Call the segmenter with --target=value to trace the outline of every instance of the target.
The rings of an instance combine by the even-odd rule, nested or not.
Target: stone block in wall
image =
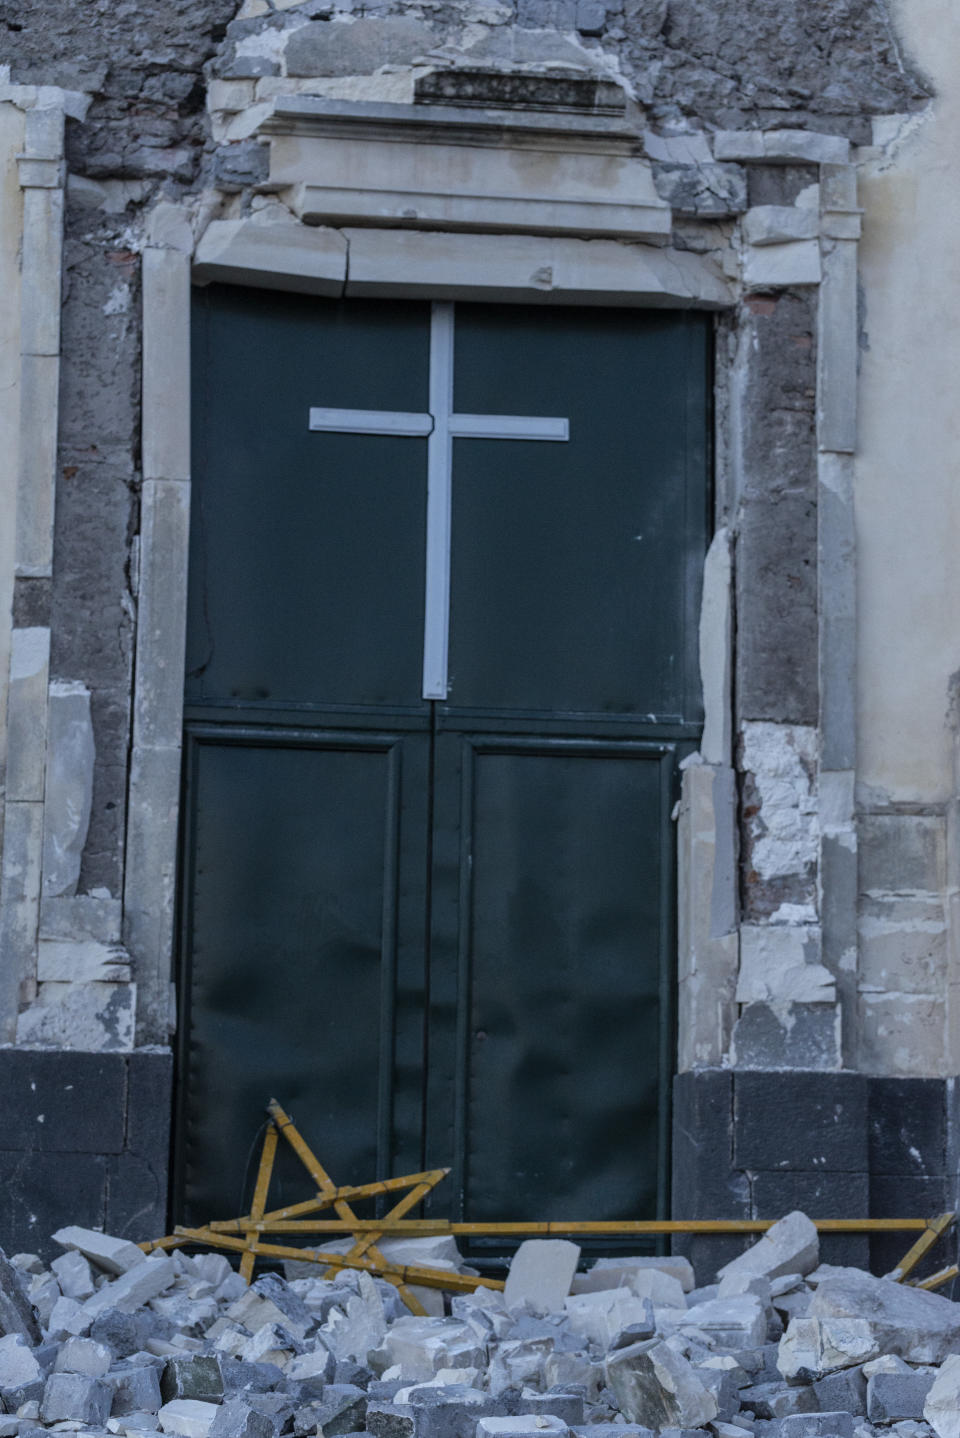
[[[21,1012],[17,1022],[17,1043],[23,1045],[48,1045],[52,1047],[100,1052],[125,1051],[133,1049],[136,996],[136,985],[129,982],[42,982],[34,1003]]]
[[[837,996],[833,977],[821,962],[821,936],[819,926],[810,924],[743,924],[740,933],[740,962],[736,998],[739,1004],[764,1003],[782,1004],[788,1002],[833,1003]]]
[[[750,1214],[750,1185],[747,1176],[733,1165],[733,1074],[717,1068],[679,1074],[674,1080],[671,1209],[674,1218],[748,1218]],[[690,1258],[702,1283],[711,1280],[716,1268],[741,1252],[744,1245],[740,1239],[674,1235],[671,1250]]]
[[[125,1061],[116,1055],[0,1049],[0,1111],[4,1116],[3,1150],[118,1154],[124,1146],[127,1082]]]
[[[841,1017],[838,1005],[789,1003],[780,1004],[755,1003],[742,1007],[732,1035],[729,1061],[740,1070],[786,1069],[835,1071],[841,1068]]]
[[[861,889],[865,894],[883,893],[908,894],[914,891],[941,893],[946,882],[946,830],[944,821],[940,816],[865,814],[859,820]]]
[[[943,1100],[943,1081],[938,1079],[871,1077],[869,1083],[868,1133],[869,1137],[868,1168],[876,1176],[904,1175],[922,1177],[930,1173],[944,1174],[948,1171],[949,1135],[949,1116]]]
[[[753,1213],[756,1217],[776,1219],[797,1208],[812,1218],[865,1218],[870,1212],[870,1185],[866,1172],[783,1172],[759,1172],[751,1174],[751,1192]],[[820,1255],[823,1262],[868,1267],[870,1259],[870,1241],[866,1234],[823,1234],[820,1241]]]
[[[75,942],[91,939],[104,944],[115,944],[121,940],[122,902],[101,893],[41,899],[39,933],[41,940],[67,940]]]
[[[49,1261],[62,1251],[49,1239],[56,1229],[78,1221],[77,1214],[83,1214],[83,1226],[100,1228],[104,1225],[106,1156],[96,1153],[68,1151],[49,1152],[0,1149],[0,1224],[4,1245],[10,1252],[21,1251],[38,1253]]]
[[[727,767],[688,763],[683,772],[681,805],[678,826],[679,892],[678,952],[678,1002],[680,1039],[679,1066],[681,1070],[719,1064],[726,1052],[735,1015],[734,990],[737,968],[738,938],[736,930],[736,791],[734,771]]]
[[[154,1049],[126,1054],[100,1054],[0,1048],[0,1108],[5,1120],[0,1156],[0,1227],[6,1248],[40,1253],[49,1262],[61,1249],[50,1241],[52,1231],[69,1223],[118,1232],[136,1241],[161,1234],[166,1228],[167,1179],[172,1083],[172,1054]]]
[[[717,218],[737,215],[747,208],[746,174],[740,166],[723,164],[681,164],[660,161],[654,163],[653,172],[657,192],[676,214]]]
[[[956,1207],[956,1186],[946,1174],[916,1175],[879,1175],[870,1173],[870,1211],[872,1215],[888,1217],[928,1218]],[[870,1266],[872,1272],[881,1275],[891,1271],[905,1255],[915,1236],[910,1233],[881,1233],[870,1236]],[[955,1233],[949,1233],[939,1240],[911,1276],[923,1278],[957,1260],[957,1238]],[[950,1296],[950,1288],[940,1290],[945,1296]]]
[[[743,253],[743,281],[749,289],[769,289],[818,285],[821,279],[821,263],[819,242],[813,240],[776,244],[765,244],[758,247],[748,246]]]
[[[737,653],[738,708],[742,718],[806,725],[816,723],[818,711],[818,649],[816,564],[817,518],[815,500],[803,491],[754,498],[742,506],[738,544],[737,587],[738,636]],[[799,442],[807,443],[807,417],[794,415],[784,424],[778,439],[785,444],[791,437],[782,430],[800,429]],[[775,454],[770,455],[770,467],[776,471],[778,464]]]
[[[879,993],[900,991],[931,994],[943,993],[948,973],[948,933],[943,901],[938,894],[915,896],[888,894],[883,896],[861,897],[858,918],[859,953],[858,982],[861,988]]]
[[[949,1069],[956,1059],[948,1050],[948,1006],[942,994],[922,994],[906,992],[874,993],[860,991],[858,995],[858,1032],[860,1063],[865,1070],[897,1076],[917,1075],[917,1071],[937,1072]]]
[[[76,892],[91,813],[95,757],[95,749],[89,691],[84,683],[54,680],[49,687],[43,855],[42,897],[70,896]]]
[[[50,647],[50,629],[43,627],[14,629],[11,636],[9,683],[7,698],[7,743],[5,793],[8,801],[42,802],[44,781],[47,697]]]
[[[294,77],[348,76],[370,74],[384,65],[408,65],[435,45],[435,37],[427,26],[412,17],[364,17],[354,21],[310,22],[291,31],[285,49],[287,75]],[[575,9],[575,0],[569,0],[571,10]]]
[[[735,1166],[748,1170],[866,1172],[868,1164],[867,1129],[868,1105],[868,1079],[858,1074],[795,1073],[778,1075],[736,1074],[735,1081],[734,1143],[733,1156]]]

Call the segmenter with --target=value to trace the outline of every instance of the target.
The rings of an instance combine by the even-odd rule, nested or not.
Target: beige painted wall
[[[861,258],[867,348],[862,356],[860,451],[855,469],[859,555],[859,773],[861,798],[867,802],[942,802],[951,796],[953,781],[947,712],[949,676],[960,667],[960,167],[960,9],[955,0],[893,0],[893,16],[907,55],[931,80],[938,96],[922,117],[912,119],[861,172],[861,200],[866,212]]]

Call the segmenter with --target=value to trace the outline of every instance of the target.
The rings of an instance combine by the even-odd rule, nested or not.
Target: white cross
[[[429,414],[311,407],[309,414],[310,430],[428,438],[425,618],[422,697],[426,699],[446,699],[448,692],[448,667],[452,485],[452,441],[454,437],[564,441],[569,440],[569,421],[565,418],[461,414],[453,413],[454,353],[454,311],[451,302],[435,302],[431,308],[429,392]]]

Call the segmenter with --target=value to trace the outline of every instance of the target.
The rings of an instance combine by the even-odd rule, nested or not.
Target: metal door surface
[[[191,1222],[242,1210],[249,1158],[271,1094],[290,1110],[339,1183],[440,1165],[454,1168],[432,1209],[471,1219],[650,1216],[664,1203],[666,1093],[672,1066],[673,836],[678,763],[700,734],[695,621],[707,526],[708,320],[688,313],[321,300],[216,285],[197,294],[194,321],[194,449],[181,882],[180,1048],[175,1186],[177,1217]]]

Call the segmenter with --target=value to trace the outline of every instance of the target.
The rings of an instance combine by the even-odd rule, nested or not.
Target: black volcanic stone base
[[[160,1050],[99,1054],[64,1051],[0,1049],[0,1245],[8,1255],[21,1251],[35,1252],[48,1260],[62,1251],[48,1239],[53,1230],[68,1224],[99,1228],[136,1241],[161,1235],[166,1229],[172,1071],[172,1055]]]
[[[674,1218],[777,1218],[796,1208],[814,1218],[927,1217],[957,1206],[957,1110],[954,1080],[880,1078],[848,1073],[782,1071],[774,1072],[705,1070],[678,1075],[674,1084],[672,1211]],[[914,1241],[915,1233],[876,1235],[824,1235],[821,1239],[822,1261],[864,1267],[879,1275],[891,1270]],[[744,1239],[698,1237],[674,1239],[673,1250],[690,1256],[701,1282],[711,1281],[717,1268],[745,1246]],[[950,1235],[938,1242],[916,1275],[932,1272],[956,1260],[956,1239]]]

